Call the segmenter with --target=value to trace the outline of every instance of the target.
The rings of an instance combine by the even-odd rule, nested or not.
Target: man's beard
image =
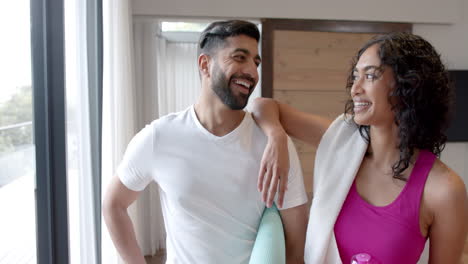
[[[233,110],[239,110],[244,109],[248,101],[250,95],[253,89],[250,89],[249,94],[245,94],[241,93],[237,96],[234,95],[230,86],[232,78],[241,78],[253,81],[250,76],[245,76],[233,75],[229,81],[225,75],[218,66],[216,66],[213,75],[212,89],[220,99],[223,103]]]

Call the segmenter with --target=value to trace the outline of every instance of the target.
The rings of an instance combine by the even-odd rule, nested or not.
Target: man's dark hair
[[[396,32],[385,35],[376,36],[364,45],[359,51],[353,61],[347,81],[347,91],[351,90],[353,83],[353,69],[361,56],[370,46],[379,45],[377,54],[381,61],[382,66],[387,66],[393,69],[396,87],[389,97],[395,117],[395,122],[398,129],[400,159],[392,166],[393,177],[404,180],[401,175],[404,170],[408,168],[415,149],[425,149],[439,156],[445,145],[447,137],[445,133],[452,115],[454,98],[454,93],[448,73],[437,52],[432,45],[421,37],[410,33]],[[359,126],[360,133],[366,140],[370,140],[369,126]],[[351,97],[346,104],[345,113],[353,115],[353,102]]]
[[[220,21],[214,22],[209,25],[205,29],[201,34],[198,44],[198,56],[202,53],[213,55],[213,51],[218,48],[225,44],[225,38],[241,35],[245,35],[255,39],[259,43],[260,33],[256,25],[252,23],[247,21],[237,20],[230,20],[228,21]]]

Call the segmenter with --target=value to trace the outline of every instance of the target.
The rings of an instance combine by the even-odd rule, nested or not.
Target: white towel
[[[345,116],[341,115],[333,122],[324,135],[318,147],[316,154],[314,173],[313,195],[307,232],[305,252],[305,263],[310,264],[335,264],[342,263],[339,254],[334,234],[334,224],[345,200],[365,154],[368,145],[359,132],[357,125],[349,118],[345,121]]]

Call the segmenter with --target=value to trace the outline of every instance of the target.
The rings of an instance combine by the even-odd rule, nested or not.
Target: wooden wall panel
[[[315,32],[296,31],[278,30],[274,32],[273,70],[274,74],[273,90],[296,90],[341,91],[345,88],[347,74],[350,68],[352,58],[362,44],[375,34],[355,33]]]
[[[334,120],[336,117],[344,112],[344,108],[345,102],[349,98],[343,87],[343,91],[337,92],[333,91],[329,92],[315,91],[274,91],[274,98],[281,102],[286,104],[291,105],[300,110],[305,112],[312,113]]]
[[[375,34],[363,33],[338,33],[326,32],[277,30],[274,32],[273,45],[273,97],[279,101],[293,106],[303,111],[320,115],[333,120],[344,111],[344,106],[348,96],[345,88],[347,75],[350,68],[352,58],[361,46]],[[310,145],[294,140],[301,161],[306,189],[309,194],[312,190],[313,170],[316,150]]]

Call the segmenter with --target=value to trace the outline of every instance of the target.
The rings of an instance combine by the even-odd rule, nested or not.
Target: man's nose
[[[255,80],[256,83],[258,80],[258,68],[255,62],[249,62],[244,69],[243,73],[248,75]]]

